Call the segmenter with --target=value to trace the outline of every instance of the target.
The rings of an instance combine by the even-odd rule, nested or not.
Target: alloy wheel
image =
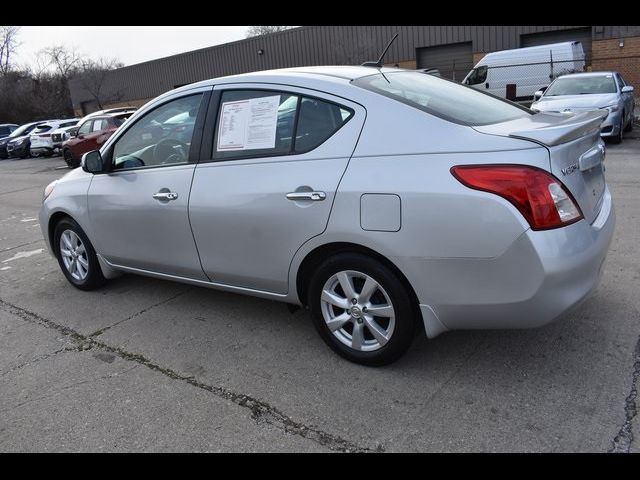
[[[82,281],[86,278],[89,272],[89,263],[85,247],[79,236],[72,230],[65,230],[60,237],[59,247],[61,256],[65,267],[69,273],[75,280]]]
[[[395,311],[389,295],[381,285],[370,276],[358,271],[349,270],[336,273],[327,280],[322,290],[321,299],[321,311],[327,326],[333,335],[343,344],[355,350],[362,351],[375,351],[385,346],[393,335],[395,324]]]

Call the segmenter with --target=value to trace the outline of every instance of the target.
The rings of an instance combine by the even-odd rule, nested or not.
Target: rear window
[[[33,132],[37,134],[38,133],[43,133],[48,131],[53,127],[50,125],[40,125],[36,127]]]
[[[454,123],[472,126],[486,125],[503,122],[531,115],[532,111],[516,104],[456,83],[419,72],[391,72],[372,75],[353,80],[353,84],[380,94],[411,106],[438,117]]]
[[[615,81],[612,75],[604,75],[600,76],[561,77],[555,80],[545,92],[545,97],[553,96],[572,95],[597,94],[616,93],[616,88]]]

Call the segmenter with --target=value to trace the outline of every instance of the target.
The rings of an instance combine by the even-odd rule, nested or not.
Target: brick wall
[[[476,52],[478,53],[473,53],[473,65],[475,66],[486,54],[485,52]]]
[[[634,93],[636,97],[640,97],[640,37],[630,37],[622,39],[624,42],[624,48],[619,46],[621,39],[601,40],[594,40],[592,44],[592,62],[591,71],[613,70],[619,72],[628,84],[631,84],[635,88]]]

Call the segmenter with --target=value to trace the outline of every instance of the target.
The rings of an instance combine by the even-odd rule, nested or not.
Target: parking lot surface
[[[635,417],[640,366],[640,135],[628,136],[622,145],[608,145],[606,168],[617,214],[617,227],[600,287],[597,292],[558,322],[537,330],[449,332],[431,341],[418,336],[408,354],[391,366],[376,369],[359,366],[341,359],[323,344],[303,309],[291,315],[284,304],[126,274],[95,292],[82,292],[69,285],[44,246],[37,217],[44,186],[67,171],[61,158],[0,161],[0,451],[595,451],[640,451],[640,419]]]

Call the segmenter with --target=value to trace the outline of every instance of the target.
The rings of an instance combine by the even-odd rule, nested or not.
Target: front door
[[[192,178],[199,151],[199,135],[194,135],[202,126],[209,93],[201,92],[169,100],[145,114],[118,136],[104,154],[105,161],[111,162],[111,172],[95,175],[90,186],[88,207],[97,251],[110,263],[121,266],[200,280],[207,279],[202,271],[190,226],[187,209]]]
[[[205,273],[215,283],[283,294],[287,292],[289,266],[296,251],[309,239],[322,233],[326,227],[337,187],[355,147],[364,122],[365,112],[361,106],[320,93],[271,85],[248,87],[225,85],[216,88],[221,94],[209,160],[200,162],[195,173],[190,202],[190,219]]]

